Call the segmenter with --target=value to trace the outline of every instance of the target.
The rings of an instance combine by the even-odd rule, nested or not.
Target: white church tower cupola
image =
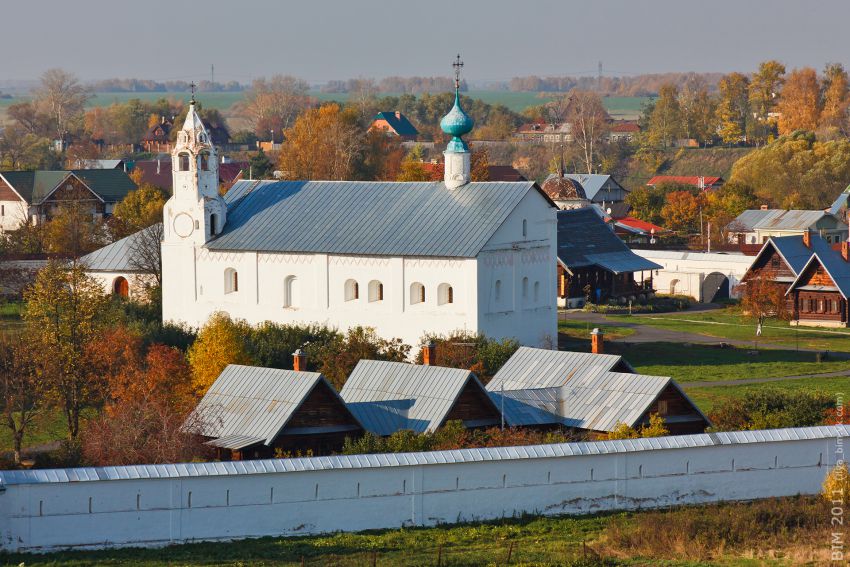
[[[164,240],[169,243],[184,242],[198,244],[204,244],[221,232],[226,221],[226,206],[218,190],[219,177],[217,152],[207,131],[196,109],[193,84],[193,92],[185,122],[178,134],[172,157],[173,192],[164,209]]]
[[[444,153],[444,183],[448,189],[456,189],[470,182],[471,178],[471,157],[469,147],[461,137],[473,130],[474,122],[462,109],[459,96],[460,80],[460,73],[463,63],[458,55],[453,65],[455,72],[455,100],[452,109],[441,119],[440,126],[444,133],[453,136]]]

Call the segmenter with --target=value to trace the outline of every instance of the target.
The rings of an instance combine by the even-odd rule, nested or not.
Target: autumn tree
[[[254,80],[250,89],[244,96],[244,100],[236,106],[236,114],[246,120],[260,140],[270,139],[274,131],[275,141],[279,142],[283,140],[284,130],[291,127],[299,115],[312,104],[308,95],[309,85],[304,81],[293,76],[275,75],[268,79],[262,77]]]
[[[761,328],[767,318],[775,318],[781,320],[786,320],[790,318],[790,313],[785,293],[788,288],[765,277],[752,277],[740,285],[742,289],[741,300],[741,306],[744,313],[756,319],[757,323],[757,330]]]
[[[28,336],[38,354],[37,363],[53,396],[59,401],[66,418],[69,439],[74,440],[80,431],[80,415],[83,408],[97,401],[101,388],[88,371],[86,356],[87,345],[104,325],[108,300],[100,284],[87,274],[81,265],[67,266],[51,260],[39,273],[33,285],[24,294],[26,305],[24,313]]]
[[[636,428],[621,422],[618,422],[613,429],[607,434],[606,439],[613,440],[653,437],[657,437],[669,435],[669,431],[666,426],[662,417],[657,414],[650,414],[648,423],[641,425]]]
[[[730,73],[722,78],[718,83],[719,93],[719,99],[717,109],[717,117],[719,124],[719,134],[724,143],[730,144],[740,142],[744,137],[747,130],[747,124],[750,115],[749,104],[749,82],[746,76],[739,73]]]
[[[48,251],[71,256],[75,258],[101,247],[108,243],[101,221],[95,219],[87,204],[76,201],[67,201],[61,205],[45,225],[45,243]]]
[[[685,137],[694,139],[703,144],[711,141],[715,134],[716,127],[715,114],[716,101],[709,93],[705,80],[698,76],[694,76],[685,83],[679,93],[678,101],[681,111],[683,132]]]
[[[631,208],[631,215],[639,219],[656,224],[660,224],[664,222],[662,211],[664,209],[667,191],[664,187],[658,187],[654,188],[645,186],[639,186],[630,191],[626,198],[626,202]]]
[[[272,162],[261,148],[257,153],[251,155],[248,160],[249,166],[249,173],[250,179],[271,179],[274,171],[274,165]]]
[[[795,69],[788,75],[776,108],[780,114],[778,123],[779,135],[789,134],[797,130],[815,131],[819,121],[821,109],[820,88],[816,71],[808,67],[800,69]]]
[[[753,114],[753,118],[750,122],[749,138],[760,143],[766,142],[775,129],[775,121],[771,119],[769,115],[775,108],[782,85],[784,81],[785,67],[782,63],[774,60],[761,62],[757,72],[753,74],[749,87],[748,99],[750,109]]]
[[[423,356],[422,347],[427,344],[435,345],[435,365],[453,368],[462,368],[472,371],[486,384],[515,352],[519,347],[519,343],[513,339],[494,339],[481,334],[459,330],[443,335],[427,334],[420,340],[420,349],[416,359],[417,363],[423,363]]]
[[[823,93],[823,106],[820,118],[820,128],[827,128],[835,130],[844,136],[848,131],[848,118],[847,114],[848,108],[848,73],[839,62],[827,65],[824,73],[822,89]]]
[[[363,327],[355,327],[325,344],[312,344],[307,346],[306,351],[309,357],[313,359],[318,369],[336,388],[340,389],[359,361],[363,359],[396,361],[401,362],[406,361],[411,347],[405,344],[399,339],[384,339],[378,336],[373,328]]]
[[[666,84],[661,87],[650,118],[648,135],[650,142],[653,146],[669,147],[673,145],[676,139],[683,134],[683,117],[678,98],[679,94],[675,85]]]
[[[246,339],[250,332],[250,327],[242,320],[232,320],[226,313],[218,312],[213,314],[201,329],[197,338],[188,351],[187,356],[192,372],[192,383],[195,391],[202,394],[209,388],[228,364],[252,364],[252,360],[246,348]]]
[[[565,119],[571,126],[571,132],[574,142],[580,150],[582,161],[582,167],[590,174],[596,170],[598,159],[598,154],[605,138],[610,129],[609,122],[609,117],[598,94],[587,91],[573,91],[569,96]]]
[[[437,176],[435,176],[434,172],[426,168],[424,164],[424,151],[421,145],[416,144],[408,153],[401,162],[400,167],[400,171],[396,179],[398,181],[432,181],[437,180]],[[438,177],[442,179],[442,172]]]
[[[35,92],[35,99],[38,105],[42,107],[45,113],[50,116],[51,127],[55,136],[62,137],[68,130],[70,122],[82,117],[84,106],[91,96],[89,90],[81,84],[75,75],[61,69],[50,69],[42,75],[39,86]]]
[[[24,338],[16,336],[1,336],[0,341],[0,407],[3,417],[3,426],[9,429],[12,438],[14,459],[15,464],[21,463],[21,453],[24,437],[33,422],[44,410],[47,388],[44,376],[37,365],[34,357],[33,346]]]
[[[166,196],[162,190],[150,184],[141,184],[137,190],[131,191],[115,206],[111,220],[111,227],[113,235],[116,239],[129,235],[162,221],[162,214]]]
[[[700,230],[700,216],[703,199],[702,194],[695,194],[689,191],[672,191],[666,195],[665,204],[661,211],[661,216],[664,222],[665,228],[684,234],[694,233]]]
[[[385,181],[394,181],[399,176],[402,163],[406,153],[398,137],[388,135],[382,131],[376,129],[366,133],[362,159],[358,162],[355,176],[359,179]]]
[[[336,104],[329,104],[318,108],[305,111],[285,133],[286,142],[280,151],[279,168],[288,179],[323,180],[343,180],[351,178],[363,148],[363,136],[358,125],[356,110],[350,109],[343,110]]]
[[[718,235],[722,242],[726,242],[728,235],[727,226],[739,215],[746,210],[757,208],[759,200],[752,188],[747,185],[737,182],[731,181],[724,184],[721,188],[706,192],[704,196],[705,207],[704,211],[706,220],[711,223],[712,233]]]

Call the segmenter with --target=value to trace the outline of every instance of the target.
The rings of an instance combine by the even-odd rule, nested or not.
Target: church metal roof
[[[349,455],[222,462],[117,466],[61,469],[11,470],[0,471],[0,485],[13,485],[143,479],[167,479],[298,472],[326,470],[345,470],[369,468],[438,465],[474,462],[487,462],[594,455],[634,453],[644,451],[684,449],[688,448],[737,445],[766,442],[791,442],[803,440],[816,440],[833,441],[850,437],[850,425],[836,425],[798,428],[710,433],[676,436],[508,447],[498,447],[441,451],[381,454]]]
[[[140,270],[132,264],[133,255],[138,246],[144,246],[139,243],[140,239],[151,237],[155,238],[158,231],[161,235],[162,223],[153,225],[90,253],[80,258],[80,262],[84,265],[88,271],[121,272],[136,272]]]
[[[239,181],[224,196],[228,205],[227,220],[223,233],[206,245],[209,250],[321,253],[393,256],[475,257],[528,192],[540,189],[532,182],[473,182],[454,190],[447,189],[443,182],[271,181]]]

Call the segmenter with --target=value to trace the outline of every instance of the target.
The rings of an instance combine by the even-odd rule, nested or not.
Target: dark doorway
[[[711,272],[704,280],[702,284],[702,292],[701,294],[703,303],[710,303],[725,299],[729,299],[729,281],[727,277],[721,273],[717,272]]]

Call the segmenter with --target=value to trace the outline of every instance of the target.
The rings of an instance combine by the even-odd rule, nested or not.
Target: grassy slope
[[[737,160],[751,152],[755,148],[729,148],[715,147],[709,148],[674,149],[668,151],[666,161],[657,172],[648,171],[644,166],[635,160],[632,160],[622,182],[628,189],[643,185],[654,175],[692,175],[721,176],[728,181],[733,165]]]

